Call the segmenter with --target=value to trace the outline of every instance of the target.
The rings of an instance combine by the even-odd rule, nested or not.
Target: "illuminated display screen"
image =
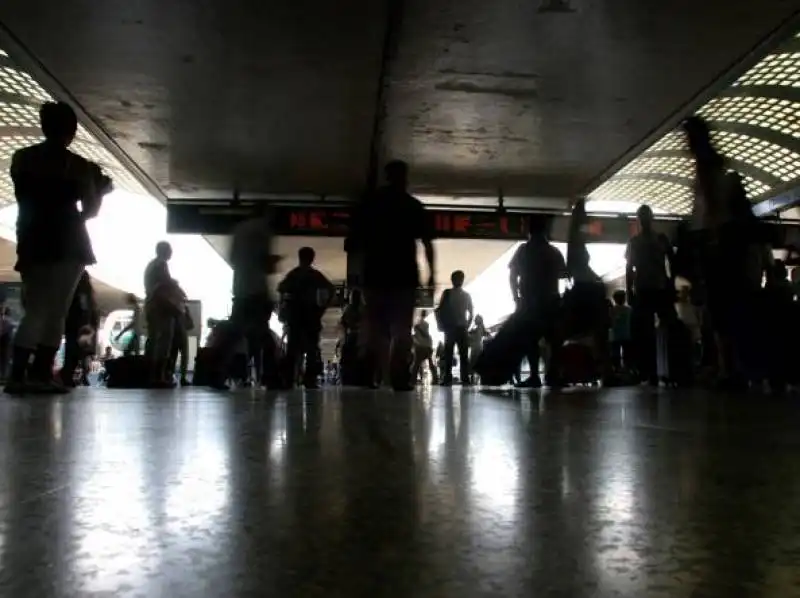
[[[435,238],[477,238],[518,240],[526,237],[524,216],[518,214],[502,215],[491,212],[473,212],[429,211]],[[278,234],[311,236],[315,235],[336,236],[346,236],[349,229],[349,221],[351,214],[349,210],[338,208],[321,209],[289,208],[278,212],[275,229]]]
[[[520,213],[500,213],[493,211],[460,211],[428,210],[435,237],[445,239],[489,239],[515,241],[526,239],[527,215]],[[220,201],[185,200],[167,203],[167,229],[169,233],[189,234],[230,235],[237,224],[257,213],[256,202],[245,202],[235,205]],[[351,208],[338,206],[310,207],[290,207],[280,206],[275,209],[274,231],[276,235],[346,237],[349,231]],[[583,230],[586,241],[592,243],[625,243],[639,231],[635,219],[622,216],[590,216]],[[770,224],[770,236],[777,247],[800,240],[800,228],[795,224],[764,221]],[[550,238],[555,242],[567,242],[569,229],[569,217],[565,215],[554,215],[552,222]],[[655,219],[654,230],[673,239],[678,221]]]

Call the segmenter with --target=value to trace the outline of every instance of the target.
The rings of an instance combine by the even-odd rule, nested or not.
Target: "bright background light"
[[[117,190],[106,196],[99,215],[87,224],[97,261],[89,270],[92,276],[117,289],[144,296],[143,273],[147,264],[154,256],[155,243],[166,239],[172,246],[174,255],[170,263],[171,274],[191,298],[202,302],[203,318],[223,318],[229,315],[232,279],[231,269],[222,257],[199,235],[172,235],[166,233],[166,207],[154,198]],[[0,236],[16,243],[15,225],[17,216],[17,204],[12,204],[0,210]]]

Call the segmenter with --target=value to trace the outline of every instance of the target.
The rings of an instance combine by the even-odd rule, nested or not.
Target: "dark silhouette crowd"
[[[588,220],[584,199],[573,203],[566,257],[548,240],[550,216],[530,215],[527,241],[521,244],[509,263],[509,284],[516,311],[491,335],[464,287],[465,272],[456,270],[431,315],[445,338],[438,347],[433,343],[428,312],[414,322],[420,287],[434,289],[436,274],[433,227],[424,205],[408,191],[409,165],[395,160],[385,166],[385,183],[357,203],[344,249],[356,273],[349,277],[337,370],[323,364],[320,345],[323,317],[338,291],[316,267],[312,247],[300,248],[298,262],[279,283],[276,299],[268,282],[282,260],[272,250],[272,214],[267,204],[237,226],[232,236],[233,301],[230,318],[215,324],[207,345],[198,352],[193,382],[224,390],[231,380],[249,380],[252,366],[256,381],[270,388],[317,387],[321,378],[373,388],[413,389],[426,370],[436,384],[515,384],[524,388],[578,384],[712,384],[725,389],[757,387],[766,381],[777,392],[796,382],[791,366],[797,359],[790,339],[798,321],[797,296],[785,262],[773,259],[773,239],[764,223],[753,215],[741,178],[714,146],[710,129],[700,117],[687,118],[682,128],[695,165],[695,198],[692,213],[672,238],[655,231],[653,210],[642,204],[637,213],[638,230],[627,245],[625,288],[610,291],[591,267],[585,232]],[[85,222],[96,216],[112,184],[99,166],[68,150],[77,130],[77,117],[67,104],[50,102],[40,112],[44,141],[15,152],[10,167],[18,204],[16,269],[22,280],[24,314],[13,336],[5,314],[0,339],[3,367],[12,362],[5,390],[13,394],[62,392],[85,379],[88,340],[99,327],[99,312],[86,268],[95,261]],[[185,293],[168,269],[173,248],[161,241],[144,273],[145,300],[127,297],[134,318],[124,332],[132,335],[112,377],[120,383],[126,363],[129,376],[150,387],[173,388],[176,368],[180,384],[189,384],[189,332],[195,328]],[[63,336],[65,343],[64,368],[54,377],[54,360]],[[423,286],[416,252],[419,242],[425,248],[426,276]],[[277,311],[286,337],[275,335],[268,322]]]

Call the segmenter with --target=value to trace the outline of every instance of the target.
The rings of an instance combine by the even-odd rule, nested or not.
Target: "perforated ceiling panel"
[[[708,102],[696,112],[711,124],[716,145],[729,161],[730,168],[741,173],[749,197],[754,201],[763,200],[780,191],[800,183],[800,95],[795,90],[800,89],[800,53],[797,49],[798,32],[779,49],[765,57],[715,98]],[[648,203],[660,209],[675,213],[687,213],[692,206],[693,164],[681,133],[674,131],[664,136],[590,194],[591,199],[597,199]]]
[[[20,148],[40,142],[42,138],[39,132],[39,105],[52,99],[51,95],[29,75],[12,63],[6,52],[0,49],[0,98],[0,169],[0,207],[14,202],[14,189],[7,170],[13,153]],[[79,126],[77,137],[70,149],[86,158],[99,164],[114,180],[116,188],[139,194],[146,193],[141,185],[104,146],[91,136],[83,126]]]

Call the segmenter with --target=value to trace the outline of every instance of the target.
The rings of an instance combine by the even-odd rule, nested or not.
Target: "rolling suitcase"
[[[560,364],[561,368],[560,379],[563,384],[570,385],[597,385],[600,378],[599,370],[595,357],[593,348],[589,342],[583,340],[567,341],[560,350]]]
[[[532,323],[530,318],[516,311],[502,325],[495,337],[486,342],[474,365],[474,372],[480,376],[481,383],[488,386],[499,386],[509,383],[521,364],[529,345],[532,332]]]
[[[678,319],[667,325],[659,325],[656,336],[656,343],[657,374],[660,381],[669,386],[687,386],[691,384],[693,377],[693,350],[691,333],[688,327]]]

